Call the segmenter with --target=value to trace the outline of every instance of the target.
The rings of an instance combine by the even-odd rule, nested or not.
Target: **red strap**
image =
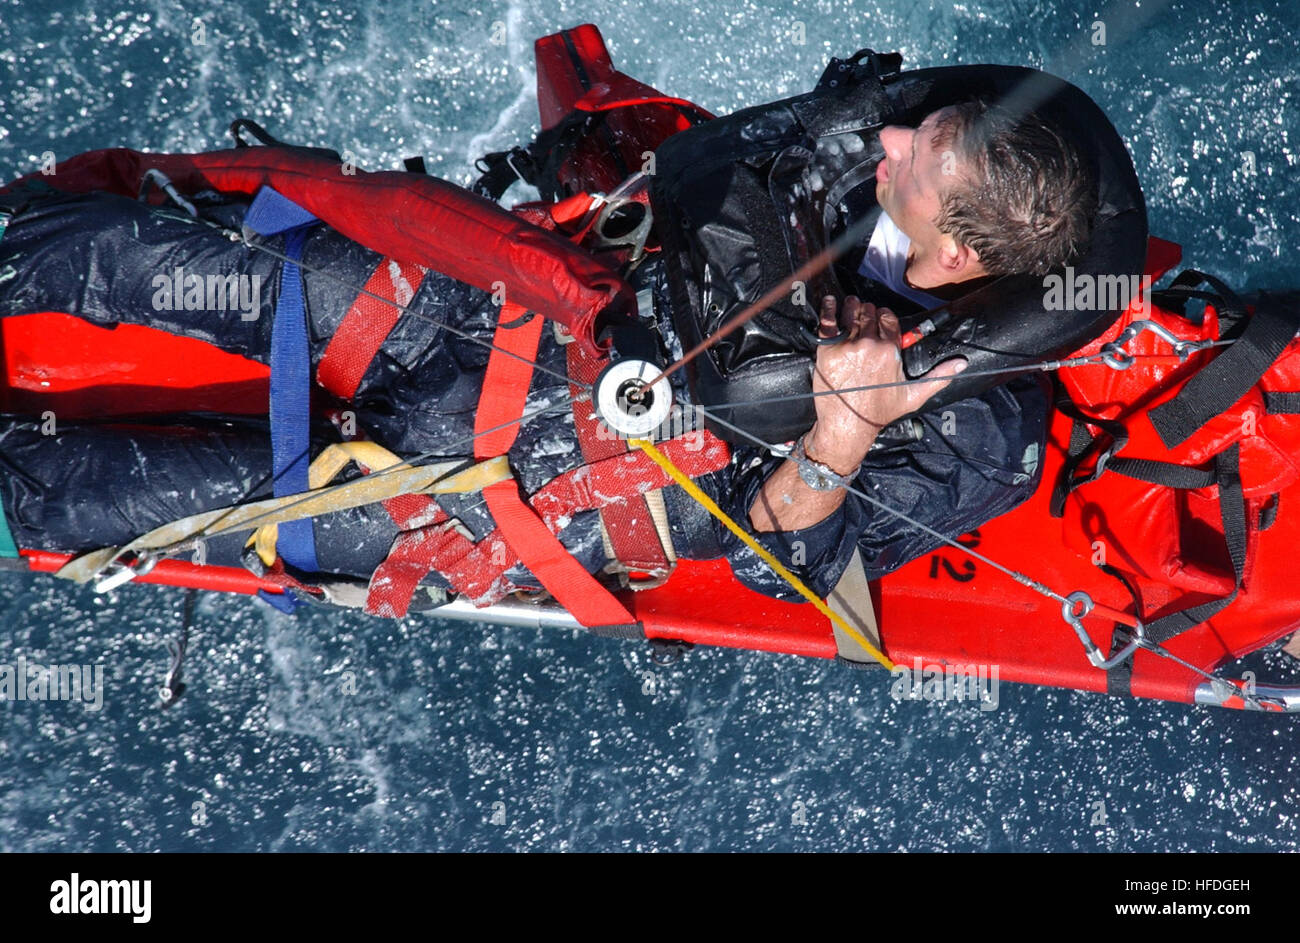
[[[577,223],[592,210],[593,201],[591,195],[586,193],[577,193],[556,203],[547,208],[553,224],[545,228],[558,228],[564,230],[572,242],[581,242],[581,238],[570,231],[570,227]],[[581,231],[585,234],[586,230]]]
[[[572,469],[547,483],[531,498],[532,509],[552,535],[561,531],[577,512],[611,507],[649,490],[670,486],[672,479],[644,453],[638,450]],[[497,529],[475,546],[475,553],[454,561],[436,561],[432,567],[444,574],[457,589],[477,600],[483,592],[485,602],[493,602],[494,582],[520,560],[511,550],[507,556],[502,551],[502,529]],[[659,446],[672,462],[689,476],[696,477],[726,467],[730,457],[726,443],[706,432],[676,438]]]
[[[507,454],[517,437],[519,420],[522,415],[533,374],[533,366],[544,325],[543,319],[507,301],[502,307],[484,380],[475,420],[474,456],[480,460]],[[500,326],[514,322],[513,328]]]
[[[457,531],[444,520],[440,525],[432,525],[404,532],[398,535],[388,556],[376,570],[370,581],[366,604],[366,613],[382,617],[398,618],[407,614],[414,591],[431,570],[431,561],[458,558],[473,546],[464,535]]]
[[[372,578],[367,610],[376,615],[399,616],[406,612],[416,587],[431,569],[444,574],[455,590],[479,605],[495,602],[516,588],[504,574],[521,561],[574,617],[587,626],[636,624],[628,610],[568,553],[556,536],[578,511],[644,505],[643,493],[672,483],[665,473],[641,451],[627,452],[626,442],[611,440],[609,454],[560,475],[537,492],[530,507],[522,500],[516,481],[499,482],[484,489],[484,497],[498,527],[475,545],[449,525],[445,514],[428,496],[402,496],[383,503],[402,531],[388,557]],[[475,458],[483,459],[507,453],[516,440],[544,324],[543,320],[507,303],[502,310],[476,417]],[[677,438],[661,446],[667,455],[692,478],[724,467],[730,459],[726,444],[704,431]],[[594,449],[604,445],[594,433],[589,437]]]
[[[536,545],[553,552],[558,542],[555,537],[580,511],[608,509],[639,498],[645,490],[667,487],[672,481],[643,451],[616,454],[565,472],[541,488],[531,499],[532,509],[506,510],[512,516],[508,524],[498,515],[498,527],[475,544],[452,528],[445,514],[428,496],[405,495],[383,502],[391,517],[405,531],[397,536],[389,556],[372,577],[366,610],[372,614],[398,618],[405,614],[418,584],[433,569],[444,575],[455,590],[478,606],[492,604],[518,588],[504,574],[522,560],[503,536],[511,532],[511,541],[527,546]],[[703,431],[678,437],[660,445],[665,454],[691,478],[724,468],[730,459],[726,443]],[[518,493],[512,486],[504,500],[517,499]],[[548,564],[524,561],[531,568]]]
[[[453,588],[477,603],[483,599],[495,602],[517,588],[500,573],[492,573],[491,561],[512,558],[503,542],[498,550],[493,542],[483,541],[476,544],[452,526],[446,513],[427,495],[406,494],[385,500],[382,505],[402,532],[396,537],[388,555],[371,577],[366,605],[368,614],[392,618],[404,617],[419,584],[432,569],[444,574],[465,573],[459,580],[451,579]]]
[[[630,569],[655,573],[668,571],[669,561],[644,493],[632,493],[626,500],[608,505],[600,511],[615,558]],[[590,399],[576,399],[580,389],[575,385],[570,388],[575,398],[573,414],[580,447],[585,460],[590,464],[609,457],[628,453],[627,441],[615,436],[596,416]],[[608,359],[596,360],[585,353],[579,345],[571,343],[567,345],[568,373],[571,381],[591,386]]]
[[[350,400],[355,393],[366,371],[403,312],[397,305],[408,306],[428,270],[417,265],[399,262],[385,256],[380,262],[348,310],[327,346],[318,367],[317,382],[328,391],[343,400]]]
[[[476,606],[485,606],[499,601],[510,593],[520,588],[506,578],[505,571],[520,561],[498,529],[473,545],[469,553],[457,560],[446,563],[435,561],[433,567],[448,578],[455,590],[463,595]]]
[[[396,618],[406,614],[415,591],[429,572],[436,571],[447,577],[453,589],[477,605],[486,605],[497,601],[519,588],[503,575],[518,559],[495,530],[484,540],[474,543],[458,531],[431,499],[425,498],[434,513],[428,523],[416,524],[396,537],[388,556],[371,577],[366,609],[369,614]],[[395,522],[402,526],[402,515],[390,506],[396,501],[417,496],[404,496],[384,502]]]
[[[637,622],[625,607],[578,562],[524,502],[514,480],[496,483],[483,490],[488,508],[509,545],[558,602],[585,626],[631,625]],[[516,322],[527,312],[510,302],[502,307],[485,378],[476,418],[475,457],[482,459],[507,454],[517,435],[518,421],[524,410],[544,322],[541,317],[534,315],[521,325]],[[487,431],[508,422],[504,428]]]
[[[428,496],[406,495],[383,502],[391,517],[404,530],[395,540],[390,554],[371,579],[366,609],[370,614],[391,617],[403,616],[418,585],[431,570],[443,574],[456,591],[477,605],[490,605],[518,588],[504,574],[521,560],[505,540],[503,525],[475,544],[452,527],[445,514]],[[667,487],[672,481],[648,456],[638,451],[569,470],[542,487],[531,499],[533,521],[539,518],[549,535],[558,534],[579,511],[607,509],[640,496],[644,488]],[[685,435],[661,446],[675,464],[694,477],[725,467],[729,459],[727,447],[722,441],[706,434],[702,444]],[[554,537],[543,537],[526,517],[523,522],[530,539],[552,545]]]
[[[649,491],[666,487],[674,483],[668,474],[643,451],[636,451],[615,455],[565,473],[550,481],[534,495],[531,502],[534,509],[553,530],[561,530],[575,513],[587,510],[607,508]],[[703,444],[686,435],[660,444],[659,448],[670,461],[691,478],[724,468],[730,458],[726,443],[704,432]]]

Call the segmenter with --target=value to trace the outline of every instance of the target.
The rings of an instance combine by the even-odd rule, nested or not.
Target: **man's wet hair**
[[[1043,275],[1060,266],[1076,261],[1088,249],[1097,201],[1097,181],[1086,160],[1060,130],[1033,114],[1014,114],[994,103],[974,99],[946,109],[936,121],[935,149],[953,149],[958,159],[957,179],[942,196],[937,228],[976,251],[984,268],[992,275],[1017,274]]]

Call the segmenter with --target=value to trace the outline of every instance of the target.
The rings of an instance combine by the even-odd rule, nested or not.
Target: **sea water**
[[[645,646],[561,632],[475,626],[416,616],[393,622],[322,609],[287,617],[254,600],[199,594],[185,667],[186,695],[168,711],[156,706],[168,664],[165,641],[181,627],[182,591],[131,585],[101,597],[39,575],[0,578],[1,661],[104,666],[102,710],[69,701],[0,702],[0,850],[868,849],[947,850],[1273,850],[1297,848],[1297,720],[1002,684],[996,711],[965,702],[891,699],[889,676],[784,656],[698,648],[672,667],[655,667]],[[994,62],[1047,68],[1094,95],[1129,144],[1147,197],[1153,233],[1184,244],[1184,264],[1222,275],[1241,289],[1300,287],[1297,173],[1300,8],[1285,0],[1240,7],[1218,3],[963,2],[932,10],[911,0],[658,1],[396,2],[345,11],[317,2],[175,4],[167,0],[0,1],[0,173],[6,179],[86,149],[110,146],[192,151],[227,146],[229,121],[249,115],[285,141],[334,147],[371,170],[423,153],[431,172],[467,183],[473,157],[528,139],[537,123],[531,40],[556,29],[593,21],[603,29],[618,68],[720,114],[811,88],[827,58],[866,46],[902,52],[909,66]],[[1284,655],[1262,654],[1247,664],[1263,680],[1290,677]],[[1049,620],[1037,632],[1069,631]]]

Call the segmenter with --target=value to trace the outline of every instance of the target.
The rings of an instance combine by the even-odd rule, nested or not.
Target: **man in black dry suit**
[[[876,170],[879,220],[852,257],[856,295],[822,304],[823,332],[845,327],[846,341],[818,349],[815,388],[820,391],[902,380],[897,310],[928,308],[1004,272],[1042,272],[1071,259],[1086,246],[1096,191],[1072,149],[1047,126],[973,104],[936,110],[917,127],[885,127],[880,136],[884,156]],[[106,193],[72,194],[24,191],[5,197],[14,214],[0,247],[0,317],[56,309],[105,325],[133,322],[200,339],[267,364],[280,264],[176,213]],[[35,417],[5,416],[0,424],[0,499],[18,546],[73,551],[122,544],[160,524],[204,510],[270,494],[271,449],[266,420],[214,415],[186,415],[122,421],[66,423],[46,437]],[[955,537],[1024,501],[1035,488],[1048,407],[1037,381],[1019,380],[947,407],[948,416],[921,414],[922,438],[899,447],[871,450],[881,430],[916,409],[942,386],[934,383],[817,397],[817,422],[797,444],[808,460],[856,482],[883,503]],[[498,313],[488,294],[431,271],[361,381],[353,401],[358,423],[371,438],[400,455],[467,456],[489,350],[431,323],[436,319],[490,342]],[[736,447],[729,467],[700,479],[707,492],[824,596],[832,588],[856,549],[873,579],[934,547],[934,539],[798,466],[754,448]],[[313,369],[355,295],[380,255],[320,225],[311,230],[301,254]],[[387,555],[397,531],[384,509],[370,506],[317,517],[314,527],[319,571],[365,579]],[[789,596],[787,585],[678,488],[664,490],[675,550],[683,558],[728,557],[741,581],[769,595]],[[256,312],[155,310],[153,280],[178,265],[193,271],[258,276],[264,289]],[[527,494],[582,461],[569,411],[557,410],[522,425],[509,459]],[[525,413],[567,399],[564,351],[546,330],[535,371]],[[596,512],[583,512],[558,535],[567,549],[592,573],[607,563]],[[495,527],[480,496],[441,496],[438,503],[478,539]],[[195,199],[201,216],[237,231],[248,204],[215,196]],[[649,262],[637,277],[656,291],[666,351],[677,347],[659,266]],[[245,534],[210,539],[207,561],[238,566]],[[338,436],[323,422],[314,428],[313,456]],[[518,586],[540,585],[521,565],[506,574]],[[953,376],[963,365],[949,361],[931,376]],[[429,574],[427,586],[447,587],[440,574]]]

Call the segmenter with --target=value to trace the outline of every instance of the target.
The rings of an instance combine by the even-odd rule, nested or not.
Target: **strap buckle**
[[[656,589],[666,584],[673,574],[676,565],[674,560],[665,568],[649,571],[632,570],[615,560],[606,565],[604,572],[608,573],[617,578],[619,587],[635,592],[640,592]]]
[[[529,185],[530,182],[523,172],[516,166],[515,161],[516,156],[528,157],[528,154],[523,149],[516,146],[505,153],[504,160],[519,181]]]
[[[589,224],[593,233],[592,247],[598,249],[617,248],[630,249],[629,263],[637,263],[642,257],[652,228],[653,214],[648,203],[637,199],[636,195],[643,190],[648,179],[645,172],[639,171],[628,178],[607,195],[593,194],[588,216],[595,214],[594,220]],[[639,212],[640,216],[633,224],[616,218],[624,209]],[[611,228],[611,222],[616,220],[618,225]],[[588,228],[584,220],[583,232]]]

